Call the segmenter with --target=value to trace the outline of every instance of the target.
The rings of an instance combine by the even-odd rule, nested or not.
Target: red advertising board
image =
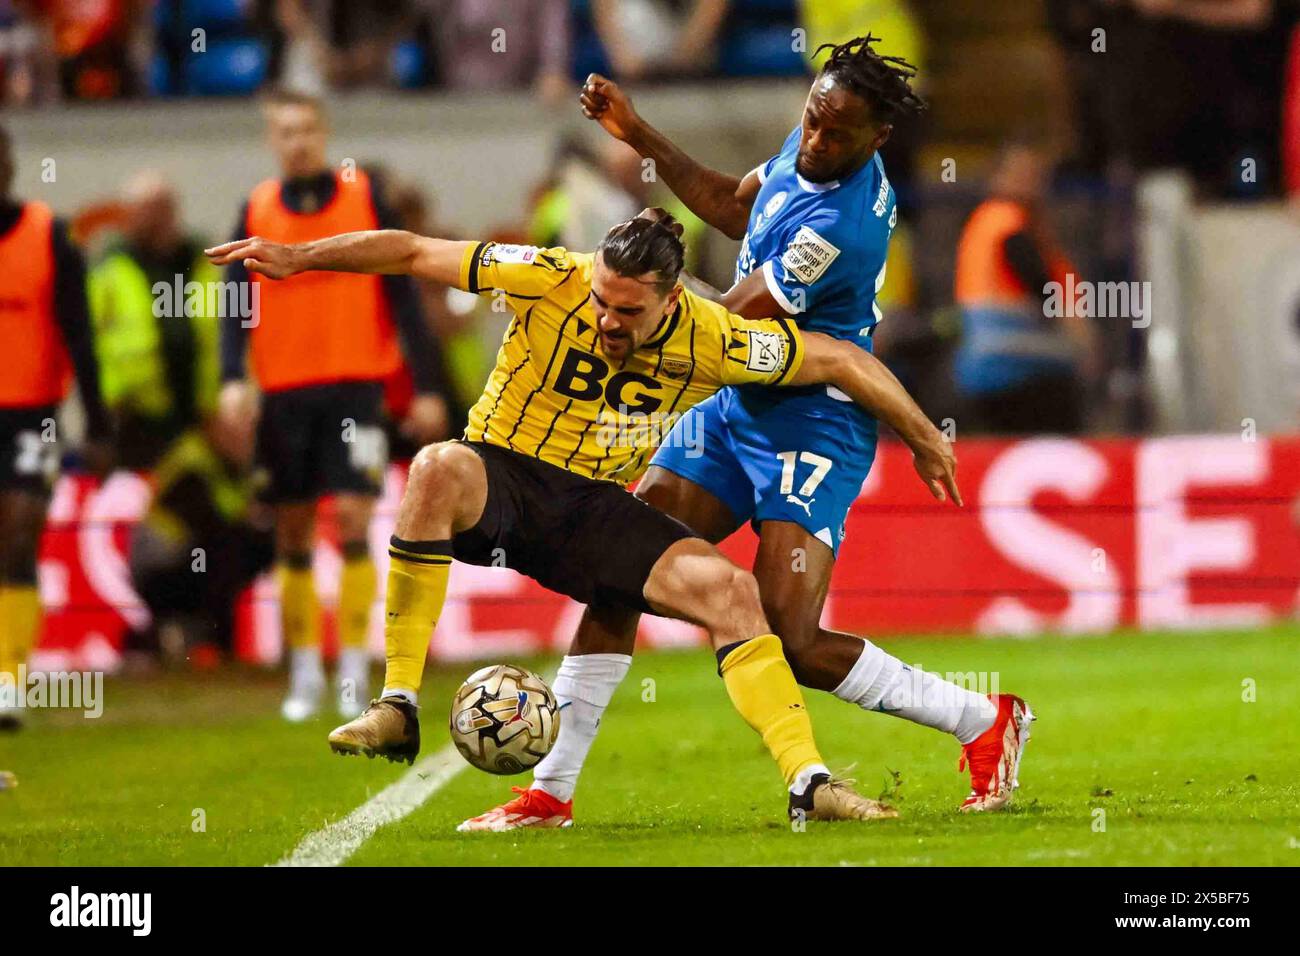
[[[824,616],[829,626],[866,635],[909,633],[1104,633],[1120,627],[1159,628],[1250,626],[1297,615],[1300,605],[1300,532],[1290,514],[1300,488],[1300,438],[1225,435],[1122,440],[965,440],[957,444],[965,509],[934,502],[916,477],[904,447],[887,442],[852,511]],[[98,488],[81,477],[65,476],[56,489],[40,561],[40,585],[48,613],[36,665],[113,667],[125,629],[149,620],[130,587],[125,558],[130,525],[146,507],[149,486],[138,476],[120,473]],[[438,658],[492,657],[566,647],[581,609],[509,570],[457,565],[453,569],[448,604],[430,650]],[[253,587],[241,606],[238,650],[249,659],[274,662],[280,654],[275,584],[267,578]],[[394,467],[372,530],[372,547],[382,575],[386,570],[386,545],[405,476]],[[340,556],[325,534],[316,551],[316,576],[329,634]],[[647,616],[641,638],[650,646],[700,641],[696,628]],[[726,544],[725,550],[744,565],[752,559],[755,536],[746,529]],[[372,617],[372,645],[381,654],[381,614],[378,602]]]

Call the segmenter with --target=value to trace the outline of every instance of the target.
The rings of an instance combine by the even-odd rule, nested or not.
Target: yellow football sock
[[[394,536],[390,542],[390,565],[387,584],[385,630],[386,666],[384,689],[408,691],[418,695],[430,639],[444,605],[452,557],[450,541],[424,542],[409,542]]]
[[[345,648],[360,648],[365,646],[371,607],[373,603],[377,584],[375,568],[366,545],[362,544],[345,548],[345,556],[341,574],[338,611],[338,628],[340,645]]]
[[[285,645],[292,650],[319,647],[319,616],[310,560],[308,556],[293,556],[281,561],[278,570],[280,587],[281,623]]]
[[[8,585],[0,585],[0,673],[11,674],[16,682],[17,660],[17,642],[11,633],[13,629],[9,611]]]
[[[11,583],[0,586],[0,672],[11,673],[16,682],[19,665],[26,663],[36,640],[41,618],[41,610],[38,591],[34,585],[17,585]]]
[[[733,705],[750,726],[759,733],[779,767],[787,785],[792,784],[802,769],[823,762],[814,741],[810,719],[791,669],[783,654],[780,639],[771,633],[735,645],[721,660],[720,671]]]

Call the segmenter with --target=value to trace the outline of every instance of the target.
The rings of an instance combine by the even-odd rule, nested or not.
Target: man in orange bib
[[[66,444],[56,419],[74,372],[86,418],[86,461],[98,472],[108,460],[109,420],[103,404],[90,329],[84,261],[47,205],[36,201],[24,203],[8,198],[15,168],[9,137],[0,127],[0,274],[0,383],[0,730],[18,729],[22,720],[9,692],[22,681],[20,674],[39,632],[41,612],[37,582],[37,553],[50,494]]]
[[[277,563],[281,590],[281,624],[290,659],[290,687],[282,711],[286,720],[301,721],[317,713],[325,686],[312,567],[316,505],[321,496],[334,495],[342,555],[338,613],[340,645],[337,705],[343,716],[356,716],[367,703],[369,660],[365,644],[377,583],[368,543],[369,524],[388,461],[383,405],[384,383],[406,358],[416,390],[404,427],[420,443],[447,437],[440,353],[422,314],[410,277],[356,276],[318,273],[270,284],[238,263],[227,269],[226,281],[251,284],[252,317],[223,319],[221,415],[229,420],[254,413],[254,384],[262,391],[256,451],[266,499],[275,506]],[[350,159],[334,170],[326,161],[328,125],[322,105],[312,97],[279,92],[265,106],[269,143],[283,175],[253,189],[236,225],[236,235],[260,234],[287,243],[307,241],[340,232],[384,228],[395,224],[371,178]]]

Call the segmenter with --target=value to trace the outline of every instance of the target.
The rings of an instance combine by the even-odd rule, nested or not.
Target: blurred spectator
[[[47,23],[36,18],[30,8],[32,4],[14,0],[0,0],[0,105],[24,105],[53,98],[57,88],[52,36]]]
[[[481,301],[477,297],[431,281],[414,278],[427,332],[440,344],[441,377],[448,406],[447,435],[458,436],[466,427],[469,409],[481,394],[491,367],[492,354],[484,352],[473,318],[473,307]],[[426,193],[413,183],[391,174],[379,164],[367,163],[362,166],[379,185],[384,201],[392,216],[395,227],[426,236],[446,236],[452,234],[435,220],[432,203]],[[389,411],[394,426],[390,433],[390,447],[395,460],[410,459],[421,444],[412,440],[396,425],[404,418],[406,410],[402,405],[414,392],[410,370],[404,365],[388,387]],[[457,308],[452,303],[464,304],[463,295],[468,297],[469,308]]]
[[[729,7],[729,0],[592,0],[592,18],[616,79],[631,81],[649,78],[698,75],[711,72],[717,58],[717,37]]]
[[[125,468],[148,469],[180,434],[193,427],[214,410],[218,383],[218,270],[202,255],[204,241],[183,231],[173,186],[157,172],[141,172],[125,186],[122,234],[110,242],[91,268],[88,287],[104,401],[117,419],[120,463]]]
[[[684,227],[682,238],[686,248],[685,269],[714,285],[730,286],[731,275],[705,275],[712,231],[654,178],[646,175],[644,161],[632,148],[619,141],[602,140],[595,151],[575,139],[561,142],[551,169],[536,191],[527,241],[543,246],[558,245],[575,250],[594,250],[611,223],[630,219],[649,205],[666,208]]]
[[[147,27],[150,4],[145,0],[30,0],[29,6],[37,19],[47,24],[52,33],[60,86],[65,97],[90,100],[108,99],[137,94],[141,89],[137,44]]]
[[[924,411],[935,421],[953,416],[955,403],[952,380],[951,357],[953,342],[957,338],[952,308],[933,310],[922,307],[916,269],[914,228],[901,217],[889,242],[884,283],[875,296],[884,318],[873,333],[873,354],[884,361]]]
[[[530,240],[539,245],[557,245],[576,250],[593,250],[612,223],[630,219],[644,206],[643,195],[646,186],[640,183],[638,174],[640,159],[630,147],[618,142],[601,143],[595,153],[574,140],[562,143],[535,208],[534,220],[530,226]]]
[[[1036,147],[1016,143],[1005,149],[991,178],[991,195],[974,210],[962,231],[957,254],[955,296],[963,324],[963,339],[956,358],[955,371],[958,390],[966,405],[967,428],[1015,434],[1048,432],[1074,434],[1083,429],[1083,377],[1085,363],[1091,361],[1094,333],[1089,321],[1066,308],[1062,317],[1053,317],[1045,306],[1049,283],[1063,283],[1074,268],[1059,249],[1042,212],[1048,168],[1046,159]]]
[[[319,96],[328,87],[339,89],[390,84],[391,80],[391,55],[396,42],[412,32],[416,24],[415,3],[405,0],[260,0],[256,17],[262,28],[270,33],[272,50],[271,74],[278,86]]]
[[[1114,160],[1129,164],[1138,171],[1167,167],[1187,168],[1204,192],[1215,195],[1248,195],[1276,189],[1281,78],[1287,26],[1295,18],[1289,2],[1256,0],[1048,0],[1049,21],[1066,53],[1076,127],[1076,158],[1082,169],[1099,174]],[[1243,176],[1242,162],[1254,160],[1254,175]]]
[[[254,419],[247,418],[224,428],[190,428],[162,457],[154,474],[155,496],[145,517],[133,528],[129,559],[133,587],[152,613],[148,629],[128,636],[126,651],[159,654],[169,662],[181,661],[195,645],[213,643],[228,653],[232,650],[236,601],[243,589],[271,566],[274,550],[269,511],[255,503],[249,475]]]
[[[325,28],[325,4],[302,0],[263,0],[259,5],[258,21],[271,38],[271,59],[270,80],[282,88],[317,96],[325,92],[330,59],[330,51]]]
[[[409,0],[335,0],[329,8],[329,35],[331,50],[329,65],[329,81],[334,88],[343,89],[361,86],[387,85],[391,83],[391,54],[398,40],[412,32],[416,23],[415,4]]]
[[[882,38],[881,52],[905,60],[917,69],[919,81],[925,78],[925,38],[920,25],[905,0],[799,0],[800,24],[807,31],[805,57],[811,70],[816,71],[824,61],[824,56],[814,57],[817,47],[825,43],[837,43],[861,33],[864,27],[869,27],[872,34]]]
[[[456,90],[493,91],[530,88],[552,103],[574,90],[568,73],[571,53],[571,30],[569,0],[421,0],[432,38],[438,74],[443,85]]]
[[[37,578],[38,550],[61,457],[67,446],[57,422],[58,409],[67,397],[73,371],[85,415],[87,440],[82,450],[90,469],[102,474],[109,466],[109,421],[103,406],[86,302],[84,261],[50,208],[40,201],[24,202],[9,196],[16,166],[8,131],[0,127],[0,310],[3,347],[0,351],[0,674],[15,675],[26,662],[41,629],[42,607]],[[0,731],[21,726],[22,711],[0,704]]]
[[[360,712],[370,678],[366,639],[377,583],[368,537],[374,506],[382,490],[388,459],[383,421],[386,385],[403,363],[411,370],[414,392],[402,425],[413,441],[428,442],[446,438],[447,415],[438,343],[428,333],[413,281],[404,275],[366,276],[325,273],[272,282],[237,261],[227,265],[225,279],[257,295],[257,323],[226,321],[221,326],[222,379],[220,417],[237,426],[261,395],[261,423],[257,436],[258,464],[267,474],[266,500],[275,504],[281,625],[290,658],[290,690],[281,713],[291,722],[305,719],[318,711],[326,690],[313,563],[319,500],[333,497],[344,559],[339,570],[339,661],[336,706],[351,717]],[[397,223],[385,204],[380,184],[350,162],[337,169],[328,162],[330,125],[322,101],[300,93],[278,92],[264,102],[268,140],[281,176],[258,183],[241,209],[234,236],[261,236],[273,242],[302,242],[350,231],[391,228]]]

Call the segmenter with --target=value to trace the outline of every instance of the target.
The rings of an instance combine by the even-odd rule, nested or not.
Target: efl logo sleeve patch
[[[839,249],[808,226],[801,226],[780,258],[788,279],[809,286],[823,275],[840,253]]]
[[[749,330],[747,334],[749,339],[749,346],[746,364],[747,370],[763,375],[773,374],[784,366],[788,340],[782,333],[770,331]]]

